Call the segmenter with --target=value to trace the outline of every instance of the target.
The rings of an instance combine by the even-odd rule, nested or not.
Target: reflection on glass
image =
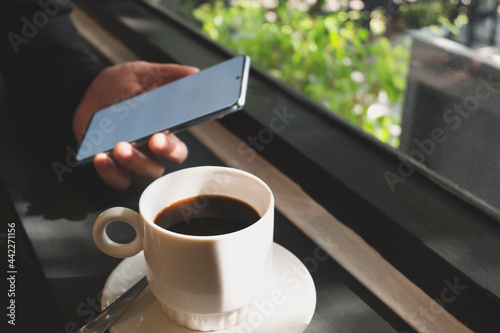
[[[500,212],[500,176],[498,172],[500,164],[500,114],[499,110],[500,100],[500,50],[492,47],[473,49],[446,39],[426,36],[416,36],[413,41],[411,61],[404,107],[400,150],[408,154],[413,162],[421,164],[458,185],[461,191],[466,190]]]

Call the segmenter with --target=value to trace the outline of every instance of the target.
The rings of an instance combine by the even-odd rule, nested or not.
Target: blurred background
[[[253,61],[272,75],[284,81],[377,138],[395,148],[399,147],[402,122],[402,111],[406,89],[412,45],[410,36],[416,32],[449,39],[473,49],[487,48],[490,56],[497,41],[498,1],[491,0],[209,0],[144,0],[175,13],[209,36],[237,53],[250,55]]]

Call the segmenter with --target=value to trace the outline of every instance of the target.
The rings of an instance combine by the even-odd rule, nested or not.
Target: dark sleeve
[[[70,16],[71,8],[67,0],[3,0],[0,6],[0,26],[1,30],[0,57],[1,70],[10,98],[11,103],[18,119],[22,120],[30,131],[35,131],[35,135],[48,143],[61,142],[74,145],[72,131],[72,115],[88,86],[104,66],[93,59],[84,41],[75,28]]]

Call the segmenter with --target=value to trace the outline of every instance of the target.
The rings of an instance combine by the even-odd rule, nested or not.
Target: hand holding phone
[[[109,104],[114,100],[120,99],[143,88],[145,81],[160,85],[197,72],[195,68],[191,67],[167,64],[154,64],[141,61],[118,65],[105,69],[91,84],[74,117],[74,131],[77,139],[81,140],[83,132],[91,117],[97,109]],[[131,144],[123,142],[115,146],[111,154],[98,153],[94,157],[94,164],[100,176],[105,182],[113,187],[123,189],[128,187],[130,183],[130,173],[134,173],[144,178],[155,179],[163,174],[163,167],[156,157],[174,162],[181,162],[187,155],[187,149],[183,142],[178,139],[172,134],[157,133],[150,138],[148,142],[149,149],[142,150]],[[136,109],[143,97],[138,96],[129,100],[126,105],[132,111]],[[104,131],[109,131],[109,122],[100,123]],[[164,82],[156,81],[157,77]],[[176,111],[168,109],[170,113]]]
[[[97,153],[110,151],[121,141],[138,144],[145,142],[155,133],[164,131],[175,132],[191,126],[241,109],[245,101],[247,81],[250,61],[248,57],[240,56],[211,67],[197,73],[172,82],[105,108],[94,113],[79,147],[76,158],[78,163],[82,163],[91,160]]]

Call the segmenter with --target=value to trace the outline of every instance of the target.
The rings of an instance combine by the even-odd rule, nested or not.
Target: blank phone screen
[[[247,57],[241,56],[226,61],[147,92],[123,101],[96,112],[92,118],[78,151],[76,158],[79,162],[87,160],[98,153],[112,150],[115,145],[121,141],[136,142],[149,137],[155,133],[167,130],[175,131],[206,118],[210,119],[229,112],[239,109],[244,101],[246,78],[248,70],[248,62]]]

